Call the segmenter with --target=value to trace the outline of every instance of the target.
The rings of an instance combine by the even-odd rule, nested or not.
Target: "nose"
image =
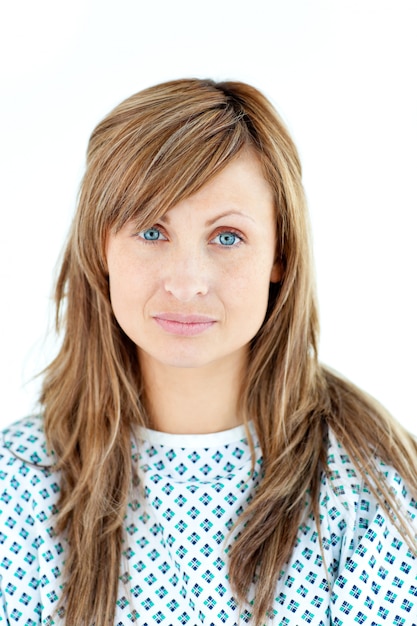
[[[165,290],[178,300],[185,303],[190,301],[197,296],[203,296],[207,294],[209,288],[208,271],[207,264],[203,258],[201,253],[184,250],[173,253],[168,261],[165,271],[164,286]]]

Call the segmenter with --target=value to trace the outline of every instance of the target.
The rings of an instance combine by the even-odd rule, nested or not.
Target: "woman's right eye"
[[[138,236],[143,239],[150,242],[153,242],[161,240],[165,240],[167,239],[163,234],[159,228],[155,227],[151,227],[149,228],[144,230],[138,233]]]

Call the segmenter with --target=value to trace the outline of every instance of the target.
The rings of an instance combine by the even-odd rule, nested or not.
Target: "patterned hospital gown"
[[[173,435],[140,429],[136,443],[132,443],[132,457],[141,481],[130,501],[125,521],[125,535],[115,625],[233,625],[250,623],[250,605],[239,609],[228,584],[225,539],[259,483],[262,463],[258,445],[255,473],[250,477],[250,449],[242,426],[225,432],[203,435]],[[292,557],[276,589],[273,611],[264,624],[303,626],[314,625],[416,626],[417,622],[417,560],[360,479],[345,451],[330,432],[328,458],[331,480],[323,474],[320,497],[320,520],[325,556],[323,563],[315,520],[306,516],[300,528]],[[0,624],[23,626],[65,623],[55,613],[63,580],[62,569],[67,545],[64,537],[56,537],[52,532],[59,490],[59,475],[47,467],[52,461],[46,454],[41,419],[32,417],[6,429],[0,455]],[[395,470],[380,463],[381,470],[416,525],[417,505]]]

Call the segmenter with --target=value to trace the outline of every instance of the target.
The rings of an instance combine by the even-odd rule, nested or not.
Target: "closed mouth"
[[[158,325],[164,330],[170,334],[185,336],[192,336],[200,334],[212,327],[217,321],[213,318],[208,316],[196,314],[189,315],[179,314],[164,313],[153,315],[153,318]]]

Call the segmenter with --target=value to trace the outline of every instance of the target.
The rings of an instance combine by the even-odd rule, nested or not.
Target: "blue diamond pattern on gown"
[[[239,606],[231,591],[227,575],[229,546],[233,543],[235,522],[253,497],[262,476],[261,447],[255,442],[255,467],[252,473],[250,449],[243,426],[225,432],[205,435],[172,435],[139,428],[132,440],[132,461],[139,479],[139,486],[133,486],[126,517],[115,625],[233,625],[251,623],[251,604]],[[323,472],[320,495],[320,525],[325,557],[321,554],[317,524],[311,516],[304,515],[292,556],[276,585],[273,609],[265,624],[303,626],[342,626],[360,624],[368,626],[417,626],[417,559],[362,481],[343,448],[330,432],[327,475]],[[5,430],[0,451],[0,624],[11,626],[35,626],[43,624],[64,624],[59,602],[63,581],[63,564],[68,547],[65,537],[53,533],[61,478],[51,467],[53,459],[47,454],[40,416],[18,422]],[[417,504],[396,472],[379,460],[380,468],[413,524],[417,527]],[[252,589],[249,600],[253,601],[256,590]]]

